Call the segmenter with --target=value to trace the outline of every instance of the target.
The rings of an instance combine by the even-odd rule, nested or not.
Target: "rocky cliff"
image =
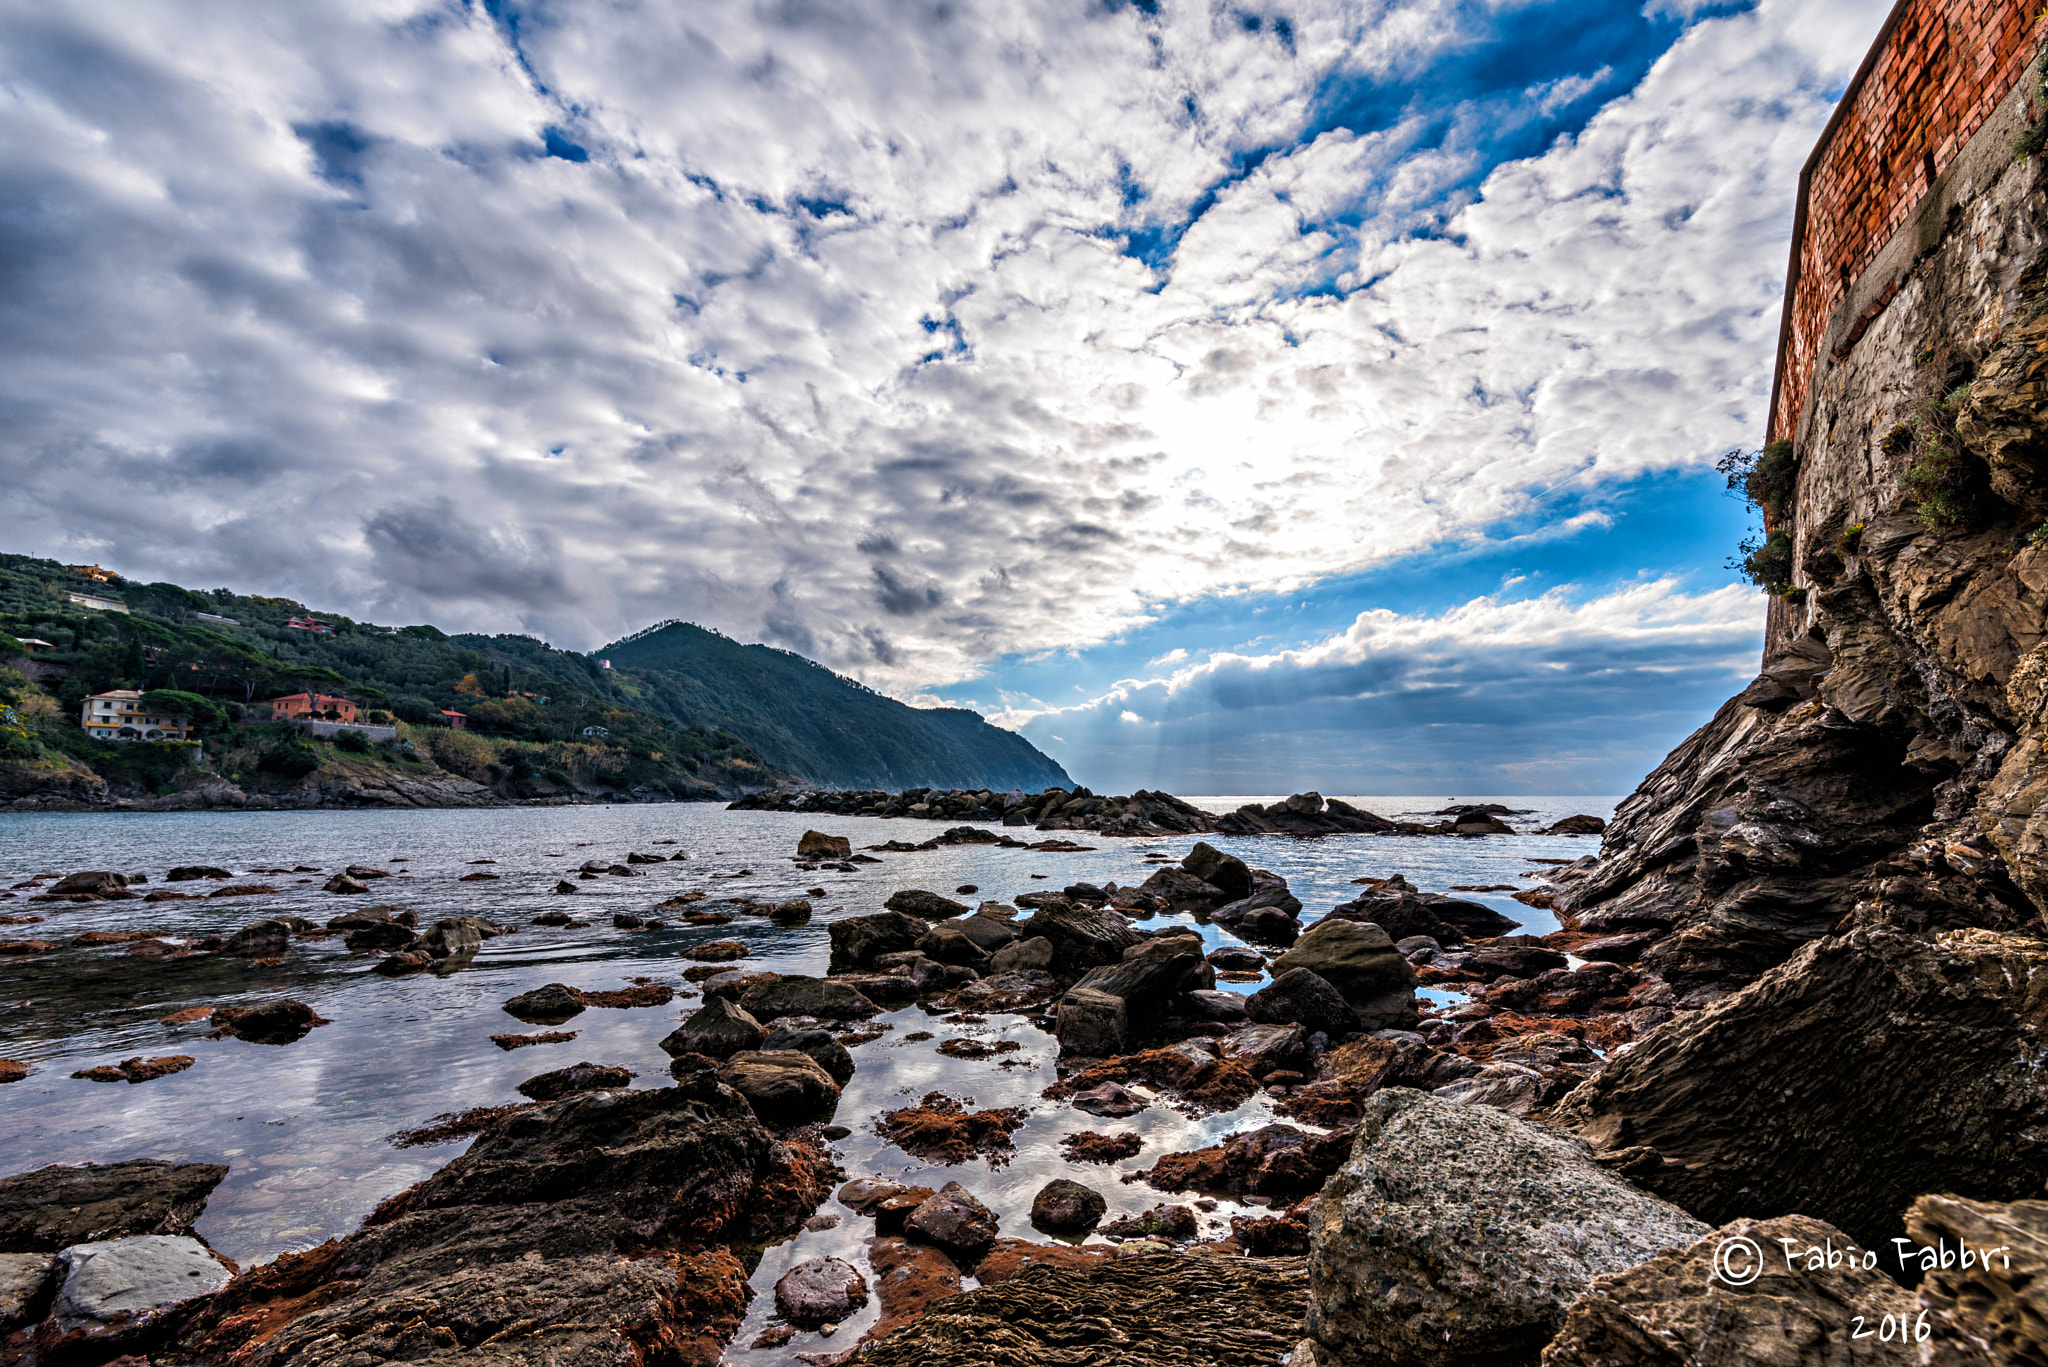
[[[1866,280],[1839,311],[1792,446],[1796,473],[1780,525],[1791,537],[1791,590],[1772,601],[1763,667],[1755,681],[1669,756],[1621,807],[1597,862],[1567,871],[1554,902],[1569,926],[1657,933],[1644,961],[1671,983],[1680,1006],[1702,1006],[1789,959],[1804,943],[1862,926],[1920,934],[1964,928],[2039,929],[2048,893],[2048,497],[2048,206],[2040,158],[2012,158],[2009,130],[2024,117],[2032,78],[1939,183],[1873,274],[1885,274],[1874,319]]]

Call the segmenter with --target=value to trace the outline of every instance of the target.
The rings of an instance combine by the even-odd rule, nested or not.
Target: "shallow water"
[[[1183,856],[1199,837],[1124,840],[1061,832],[1095,850],[1068,854],[969,845],[888,855],[852,874],[794,869],[796,838],[811,827],[849,836],[855,847],[935,836],[943,822],[735,812],[703,804],[433,811],[0,814],[0,888],[39,874],[101,868],[148,875],[153,890],[176,864],[215,864],[280,889],[275,895],[187,902],[25,903],[29,888],[0,903],[0,914],[43,914],[42,924],[0,927],[0,939],[45,938],[68,946],[48,955],[0,960],[0,1055],[34,1064],[30,1078],[0,1089],[0,1170],[150,1156],[231,1165],[197,1229],[218,1249],[246,1265],[350,1231],[381,1200],[424,1178],[469,1142],[400,1150],[387,1137],[444,1113],[513,1102],[524,1079],[581,1060],[633,1068],[640,1086],[665,1086],[667,1058],[655,1044],[700,1002],[682,980],[681,949],[717,939],[744,939],[751,966],[822,976],[831,920],[874,912],[897,889],[979,887],[962,901],[1001,900],[1074,882],[1140,884],[1153,868],[1144,855]],[[1103,1192],[1113,1217],[1188,1198],[1115,1177],[1273,1118],[1263,1094],[1232,1113],[1192,1120],[1161,1101],[1129,1120],[1104,1120],[1038,1097],[1054,1079],[1055,1041],[1017,1016],[955,1025],[911,1006],[876,1018],[893,1029],[851,1051],[858,1067],[835,1116],[855,1132],[832,1147],[847,1175],[966,1185],[998,1215],[1005,1236],[1028,1237],[1031,1196],[1052,1176],[1070,1176]],[[295,913],[319,922],[366,902],[412,907],[423,927],[442,915],[474,914],[521,928],[490,942],[458,973],[383,979],[336,939],[294,940],[281,965],[265,969],[216,955],[153,962],[67,943],[84,930],[158,930],[189,938],[228,933],[264,916]],[[1218,847],[1287,878],[1309,921],[1354,893],[1353,879],[1401,873],[1425,892],[1472,884],[1527,884],[1532,859],[1573,859],[1597,850],[1595,839],[1523,835],[1476,838],[1366,836],[1207,838]],[[1031,1110],[1008,1163],[933,1168],[884,1142],[871,1128],[880,1111],[914,1103],[928,1091]],[[690,889],[776,901],[822,887],[811,924],[787,929],[746,917],[726,925],[620,932],[609,921]],[[287,1047],[258,1045],[158,1023],[179,1006],[235,1004],[283,996],[301,998],[332,1022]],[[842,1223],[771,1248],[752,1277],[759,1295],[731,1356],[766,1362],[821,1344],[809,1334],[774,1354],[741,1350],[772,1313],[772,1284],[794,1262],[834,1253],[863,1268],[870,1223],[827,1201]],[[505,999],[546,982],[615,989],[638,977],[671,983],[688,994],[665,1008],[587,1010],[562,1027],[527,1027],[501,1011]],[[136,1086],[72,1079],[72,1071],[136,1055],[195,1055],[192,1069]],[[1067,1164],[1056,1141],[1086,1129],[1142,1134],[1142,1152],[1114,1167]],[[622,860],[628,851],[690,853],[687,861],[645,865],[646,877],[592,879],[572,898],[551,895],[555,881],[589,859]],[[1614,798],[1470,798],[1528,810],[1508,822],[1529,829],[1577,812],[1610,816]],[[937,1054],[937,1045],[960,1034],[1018,1040],[1022,1051],[976,1062]],[[365,898],[322,893],[325,876],[354,862],[392,870]],[[545,1028],[576,1030],[574,1042],[501,1052],[487,1036]],[[1420,818],[1445,799],[1347,797],[1388,817]],[[1549,915],[1496,894],[1464,894],[1502,909],[1537,934],[1557,928]],[[589,927],[552,929],[529,924],[543,910],[570,910]],[[1252,1208],[1224,1200],[1202,1218],[1209,1234]],[[878,1312],[873,1303],[831,1346],[850,1344]],[[1191,798],[1218,813],[1261,798]],[[248,870],[304,864],[319,874],[249,875]],[[1152,918],[1144,927],[1194,923],[1185,916]],[[1211,948],[1234,938],[1202,924]],[[497,881],[457,881],[482,870]]]

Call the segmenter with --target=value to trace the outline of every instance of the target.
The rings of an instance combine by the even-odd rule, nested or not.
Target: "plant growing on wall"
[[[1977,505],[1978,469],[1956,434],[1956,419],[1970,391],[1967,384],[1923,403],[1914,423],[1910,425],[1910,442],[1887,439],[1886,450],[1895,456],[1910,448],[1911,461],[1899,476],[1899,485],[1913,503],[1921,522],[1931,530],[1968,524]]]
[[[1762,515],[1763,531],[1744,539],[1727,566],[1773,595],[1784,596],[1791,590],[1794,549],[1789,528],[1798,465],[1791,441],[1773,441],[1756,451],[1730,451],[1716,464],[1731,490]]]

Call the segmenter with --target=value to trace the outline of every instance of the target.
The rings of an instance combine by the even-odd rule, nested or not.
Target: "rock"
[[[748,956],[750,950],[742,941],[724,940],[688,947],[681,951],[681,956],[691,960],[709,963],[731,962]]]
[[[89,1353],[104,1355],[150,1340],[165,1319],[225,1287],[232,1274],[229,1267],[198,1240],[188,1235],[145,1235],[71,1245],[56,1255],[61,1282],[47,1321],[37,1335],[42,1356],[57,1359]]]
[[[0,1334],[41,1319],[45,1312],[49,1295],[54,1289],[58,1265],[53,1255],[38,1253],[0,1254]]]
[[[978,967],[987,965],[989,957],[988,952],[964,931],[958,922],[941,922],[921,936],[914,948],[939,963]]]
[[[1053,962],[1054,950],[1052,941],[1042,936],[1019,940],[995,951],[990,957],[988,966],[991,973],[1001,973],[1049,970]]]
[[[792,926],[808,924],[813,914],[813,907],[808,899],[800,897],[785,900],[774,905],[769,912],[769,918],[773,924],[784,926]]]
[[[0,1058],[0,1084],[16,1082],[23,1080],[30,1075],[33,1070],[29,1064],[16,1060]]]
[[[1198,842],[1182,861],[1181,868],[1210,885],[1228,901],[1249,897],[1254,889],[1252,875],[1247,865],[1236,857],[1222,853],[1205,842]]]
[[[878,1014],[879,1008],[859,991],[842,983],[790,974],[770,983],[759,983],[745,990],[740,997],[740,1004],[758,1020],[767,1021],[783,1016],[808,1016],[829,1020],[863,1019]]]
[[[998,1231],[997,1217],[958,1182],[948,1182],[941,1190],[917,1206],[906,1221],[906,1234],[912,1239],[934,1245],[964,1268],[969,1268],[994,1244]]]
[[[866,1281],[853,1266],[836,1257],[819,1257],[790,1268],[775,1284],[774,1293],[778,1312],[794,1326],[812,1327],[841,1321],[868,1304],[869,1291]]]
[[[1222,1144],[1201,1149],[1165,1155],[1142,1175],[1147,1183],[1163,1191],[1225,1191],[1238,1194],[1297,1197],[1318,1191],[1350,1155],[1353,1137],[1348,1131],[1316,1136],[1293,1126],[1275,1124],[1233,1135]]]
[[[1129,1021],[1124,998],[1084,987],[1077,987],[1067,992],[1059,1004],[1055,1027],[1061,1054],[1094,1057],[1107,1057],[1123,1053],[1129,1044]]]
[[[1278,1024],[1248,1024],[1220,1041],[1222,1056],[1238,1063],[1255,1077],[1262,1078],[1273,1071],[1302,1071],[1312,1066],[1313,1056],[1308,1043],[1309,1028],[1298,1023]]]
[[[1262,869],[1252,871],[1253,886],[1249,894],[1215,909],[1210,916],[1217,923],[1228,927],[1236,925],[1253,912],[1266,909],[1278,910],[1288,921],[1298,918],[1302,908],[1300,901],[1292,895],[1285,879]]]
[[[383,878],[391,876],[388,871],[367,866],[351,864],[342,871],[349,877],[366,881]]]
[[[1566,957],[1532,937],[1503,937],[1464,956],[1464,968],[1490,983],[1505,976],[1532,979],[1552,969],[1566,968],[1568,962]]]
[[[1803,1212],[1847,1231],[1866,1247],[1888,1248],[1907,1203],[1925,1191],[1969,1191],[1989,1200],[2032,1197],[2048,1179],[2048,1151],[2025,1137],[2048,1127],[2048,1083],[2033,1064],[2048,1018],[2048,1001],[2029,986],[2048,971],[2048,942],[1981,930],[1939,932],[1933,942],[1887,930],[1859,930],[1815,942],[1741,991],[1671,1022],[1619,1054],[1561,1104],[1557,1114],[1637,1183],[1712,1221]]]
[[[1545,1099],[1546,1087],[1543,1075],[1534,1068],[1507,1062],[1487,1064],[1471,1077],[1460,1079],[1434,1089],[1432,1093],[1437,1099],[1461,1104],[1488,1105],[1518,1116],[1527,1115],[1538,1108]]]
[[[1249,804],[1217,820],[1216,829],[1226,835],[1273,835],[1314,836],[1341,833],[1378,833],[1396,830],[1394,823],[1335,799],[1325,801],[1317,792],[1292,795],[1283,801],[1265,805]]]
[[[1129,947],[1119,962],[1095,967],[1082,976],[1076,986],[1121,998],[1134,1010],[1148,1015],[1161,1007],[1168,999],[1185,993],[1212,989],[1215,982],[1214,970],[1206,963],[1200,938],[1191,934],[1158,936]]]
[[[565,984],[551,983],[515,996],[504,1003],[502,1009],[524,1022],[538,1024],[560,1024],[587,1009],[580,993]]]
[[[830,1120],[841,1090],[828,1073],[807,1054],[794,1050],[766,1051],[742,1051],[731,1056],[719,1071],[719,1079],[746,1098],[758,1118],[766,1125],[785,1128]]]
[[[431,969],[436,961],[424,951],[410,950],[401,950],[385,957],[372,966],[370,971],[381,976],[392,977],[402,976]]]
[[[1215,969],[1233,972],[1263,972],[1266,966],[1265,958],[1259,952],[1244,945],[1225,945],[1207,954],[1208,961]]]
[[[1328,918],[1377,924],[1397,941],[1423,934],[1445,944],[1498,936],[1514,929],[1519,923],[1481,903],[1418,891],[1401,875],[1367,881],[1368,889],[1352,901],[1334,906]]]
[[[409,947],[419,938],[411,927],[389,920],[384,920],[350,931],[344,940],[345,947],[353,951],[397,950]]]
[[[1071,1099],[1071,1104],[1082,1111],[1107,1118],[1120,1118],[1135,1114],[1148,1108],[1149,1102],[1120,1084],[1112,1081],[1075,1093]]]
[[[1585,961],[1632,964],[1638,961],[1646,949],[1658,939],[1658,933],[1653,931],[1632,931],[1604,937],[1582,943],[1572,952]]]
[[[922,889],[906,889],[892,894],[884,903],[885,910],[914,916],[929,922],[943,921],[966,914],[970,909],[964,904]]]
[[[936,1247],[886,1235],[873,1241],[868,1250],[868,1259],[876,1276],[875,1287],[882,1316],[866,1337],[868,1341],[878,1340],[923,1317],[935,1305],[962,1293],[962,1278],[958,1266]]]
[[[1019,930],[1023,938],[1045,938],[1053,945],[1052,972],[1076,979],[1090,968],[1121,962],[1124,952],[1140,941],[1123,917],[1116,913],[1075,906],[1060,900],[1040,905]]]
[[[1275,907],[1255,907],[1241,914],[1233,926],[1237,934],[1248,941],[1285,948],[1295,943],[1301,933],[1298,921],[1282,909]]]
[[[1987,1362],[2018,1367],[2048,1359],[2048,1211],[2048,1202],[2033,1200],[2004,1203],[1979,1202],[1952,1195],[1928,1195],[1915,1200],[1905,1220],[1914,1247],[1884,1261],[1906,1276],[1922,1272],[1919,1300],[1931,1313],[1931,1343],[1923,1346],[1920,1361],[1932,1367],[1958,1367]],[[1962,1256],[1965,1248],[1979,1255],[1967,1264]]]
[[[229,937],[223,947],[224,952],[253,956],[267,956],[282,952],[287,948],[292,932],[292,926],[288,921],[273,918],[256,921],[242,928]]]
[[[9,1253],[54,1253],[67,1246],[143,1234],[184,1234],[204,1211],[208,1195],[229,1172],[226,1165],[176,1164],[161,1160],[140,1159],[106,1165],[50,1166],[0,1179],[0,1250]]]
[[[505,928],[474,916],[438,919],[421,937],[420,948],[436,959],[472,952],[486,940],[504,932]]]
[[[179,866],[171,869],[166,876],[166,882],[191,881],[201,879],[227,879],[232,876],[229,870],[212,866]]]
[[[1294,946],[1272,964],[1276,979],[1296,969],[1308,969],[1336,989],[1359,1015],[1362,1029],[1411,1028],[1419,1021],[1414,995],[1415,974],[1382,928],[1366,923],[1326,919],[1311,927]]]
[[[736,1001],[747,991],[757,986],[781,981],[782,975],[765,970],[720,970],[715,966],[700,966],[685,971],[685,978],[701,984],[706,1002],[720,997]]]
[[[561,895],[575,894],[580,892],[580,888],[577,883],[564,879],[557,881],[552,890],[554,894]]]
[[[1030,1217],[1032,1225],[1041,1231],[1058,1234],[1086,1233],[1100,1223],[1108,1207],[1105,1198],[1091,1188],[1063,1177],[1049,1182],[1038,1191],[1033,1200]]]
[[[1229,1025],[1242,1024],[1249,1018],[1246,995],[1234,992],[1214,990],[1201,990],[1188,993],[1185,1000],[1189,1008],[1201,1019]]]
[[[842,860],[850,858],[853,852],[849,837],[828,835],[817,831],[806,831],[800,839],[797,852],[798,857]]]
[[[520,1084],[516,1089],[520,1094],[537,1101],[555,1101],[574,1093],[626,1088],[635,1075],[627,1068],[580,1062],[579,1063],[538,1075]]]
[[[1163,1204],[1137,1215],[1123,1217],[1101,1226],[1099,1232],[1110,1237],[1120,1239],[1157,1239],[1175,1242],[1183,1242],[1197,1237],[1200,1228],[1192,1207],[1176,1204]]]
[[[978,1367],[1031,1367],[1059,1363],[1090,1367],[1230,1367],[1281,1362],[1298,1338],[1307,1288],[1302,1258],[1181,1257],[1170,1253],[1096,1261],[1087,1249],[1069,1249],[1058,1255],[1084,1265],[1067,1267],[1038,1261],[1029,1271],[946,1300],[936,1312],[864,1348],[859,1361],[866,1367],[931,1367],[935,1364],[974,1364]]]
[[[410,930],[416,922],[414,914],[394,905],[378,905],[366,907],[352,907],[324,923],[327,929],[354,931],[395,924]]]
[[[796,1030],[779,1026],[757,1047],[769,1051],[795,1050],[809,1056],[842,1088],[850,1081],[855,1071],[855,1063],[846,1047],[825,1030]]]
[[[1299,1025],[1310,1033],[1320,1032],[1334,1039],[1358,1032],[1362,1027],[1358,1014],[1335,987],[1308,968],[1294,968],[1278,975],[1270,984],[1249,996],[1246,1009],[1251,1020],[1268,1025]]]
[[[828,926],[831,948],[829,972],[836,974],[872,967],[879,955],[913,950],[930,927],[925,920],[904,913],[891,911],[873,915],[852,917],[833,922]]]
[[[212,1016],[215,1037],[226,1036],[264,1045],[286,1045],[301,1039],[313,1029],[331,1023],[304,1003],[289,998],[249,1008],[217,1007]]]
[[[193,1056],[175,1055],[151,1058],[139,1056],[125,1060],[117,1065],[92,1068],[74,1072],[72,1077],[105,1082],[123,1082],[134,1084],[177,1073],[191,1067],[196,1060]]]
[[[1562,1330],[1543,1352],[1543,1367],[1632,1367],[1651,1362],[1785,1364],[1789,1367],[1851,1367],[1909,1357],[1893,1343],[1911,1340],[1908,1333],[1877,1337],[1887,1315],[1910,1327],[1919,1309],[1913,1294],[1881,1271],[1841,1255],[1856,1245],[1843,1231],[1796,1214],[1767,1221],[1741,1220],[1720,1227],[1686,1249],[1665,1253],[1628,1270],[1599,1277],[1570,1305]],[[1868,1343],[1853,1342],[1860,1321],[1871,1333]],[[1723,1272],[1751,1272],[1755,1277],[1739,1283]],[[1747,1241],[1742,1247],[1721,1252],[1731,1241]],[[1821,1254],[1809,1265],[1807,1250]]]
[[[1158,898],[1173,910],[1204,910],[1231,900],[1230,894],[1176,865],[1157,868],[1146,880],[1139,891]]]
[[[1606,822],[1600,818],[1584,814],[1579,814],[1564,818],[1543,829],[1539,834],[1552,835],[1600,835],[1606,830]]]
[[[331,876],[323,886],[324,891],[335,894],[351,895],[368,893],[370,889],[366,883],[345,873],[338,873]]]
[[[89,894],[121,890],[126,888],[129,880],[123,875],[108,871],[73,872],[48,889],[48,894],[55,896]]]
[[[734,1002],[724,997],[709,1000],[659,1043],[659,1047],[672,1057],[693,1053],[724,1061],[736,1053],[760,1049],[769,1034],[760,1022]]]
[[[1534,1352],[1562,1326],[1568,1305],[1598,1276],[1625,1271],[1660,1253],[1689,1246],[1708,1228],[1666,1202],[1638,1191],[1594,1162],[1586,1144],[1486,1107],[1457,1106],[1408,1089],[1391,1087],[1368,1098],[1352,1154],[1322,1192],[1310,1216],[1312,1301],[1307,1323],[1322,1352],[1339,1364],[1445,1364]]]

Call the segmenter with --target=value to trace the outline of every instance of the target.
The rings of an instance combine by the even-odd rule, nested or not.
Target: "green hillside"
[[[446,771],[518,798],[630,792],[711,798],[797,778],[837,786],[1041,787],[1070,783],[1063,771],[1024,740],[962,710],[913,710],[797,657],[674,623],[653,629],[595,656],[560,650],[527,635],[449,635],[432,626],[362,623],[285,599],[124,580],[95,582],[54,561],[0,553],[0,746],[0,765],[38,772],[90,769],[124,791],[165,792],[197,780],[196,767],[257,792],[318,780],[320,772],[376,766],[411,776]],[[76,724],[84,698],[117,687],[192,695],[179,709],[200,718],[203,759],[189,746],[94,741]],[[307,690],[345,697],[359,705],[359,720],[397,726],[398,743],[372,746],[313,740],[269,721],[269,698]],[[115,612],[70,601],[72,594],[98,595],[128,608]],[[287,625],[308,616],[330,628],[320,633]],[[446,712],[464,713],[467,727],[451,730]]]
[[[746,645],[686,623],[668,622],[630,636],[597,652],[628,673],[641,701],[670,717],[711,720],[750,740],[767,763],[832,787],[902,789],[920,786],[1035,791],[1074,783],[1061,766],[1016,734],[991,725],[975,712],[963,709],[917,709],[886,697],[793,653],[759,645]]]

